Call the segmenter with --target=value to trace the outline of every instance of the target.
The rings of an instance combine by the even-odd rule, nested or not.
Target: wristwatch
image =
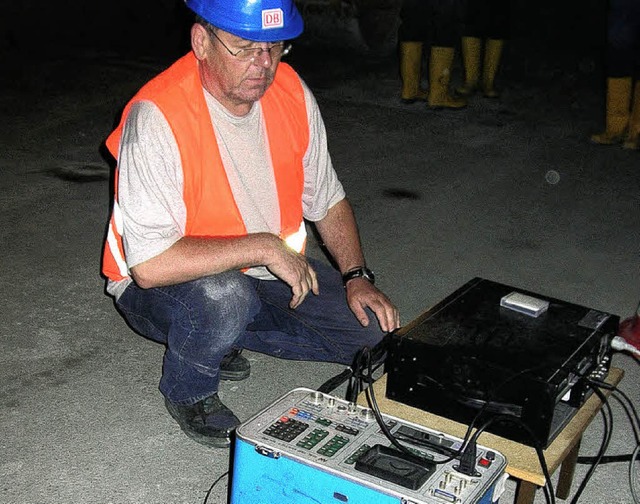
[[[363,278],[367,280],[372,284],[376,283],[375,282],[375,277],[374,273],[370,269],[365,266],[361,266],[351,270],[347,272],[342,275],[343,284],[346,288],[347,283],[351,280],[357,278]]]

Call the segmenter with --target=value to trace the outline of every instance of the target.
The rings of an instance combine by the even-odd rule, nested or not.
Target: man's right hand
[[[292,289],[293,295],[289,304],[290,308],[294,309],[302,303],[310,290],[314,295],[319,295],[319,288],[316,273],[306,259],[304,255],[298,253],[292,249],[281,239],[275,237],[278,241],[275,245],[273,252],[273,258],[265,265],[271,273],[289,285]]]

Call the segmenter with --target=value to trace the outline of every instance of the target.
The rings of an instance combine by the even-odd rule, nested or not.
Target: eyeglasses
[[[285,47],[284,42],[280,42],[269,45],[267,48],[259,47],[252,47],[240,49],[235,52],[232,51],[215,32],[211,27],[207,27],[207,31],[216,38],[229,53],[241,61],[249,61],[253,62],[261,57],[265,51],[269,53],[270,57],[275,59],[285,56],[290,52],[292,48],[291,44],[286,45]]]

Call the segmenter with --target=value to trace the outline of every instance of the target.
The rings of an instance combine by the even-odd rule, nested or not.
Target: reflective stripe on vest
[[[307,236],[306,227],[304,221],[302,221],[299,228],[296,232],[284,237],[280,236],[290,248],[299,253],[303,252],[306,244],[306,240]]]
[[[246,235],[246,228],[236,204],[222,163],[200,79],[197,60],[189,53],[143,87],[125,107],[120,124],[105,142],[113,156],[117,158],[122,129],[131,106],[137,101],[148,100],[156,104],[167,119],[178,144],[183,172],[184,187],[183,195],[187,212],[185,236],[229,237]],[[297,74],[286,64],[280,62],[274,81],[260,101],[269,144],[281,216],[281,237],[296,251],[303,252],[306,236],[302,212],[302,196],[304,185],[303,158],[309,142],[308,121],[303,87]],[[122,217],[117,201],[117,186],[114,191],[116,200],[103,255],[103,274],[113,280],[118,281],[128,276],[122,245]]]
[[[129,274],[127,265],[125,260],[121,237],[123,228],[123,223],[122,214],[118,202],[114,201],[112,212],[112,217],[109,224],[107,235],[107,239],[108,249],[118,269],[120,276],[124,278]]]

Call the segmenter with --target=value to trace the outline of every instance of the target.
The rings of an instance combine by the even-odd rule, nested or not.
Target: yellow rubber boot
[[[607,78],[607,85],[606,108],[606,128],[604,132],[597,134],[591,136],[591,141],[598,144],[607,145],[611,145],[622,141],[628,126],[630,114],[629,108],[631,99],[632,77],[622,77],[620,78]]]
[[[481,54],[482,46],[482,39],[474,37],[462,37],[461,42],[462,57],[465,75],[465,80],[464,84],[456,89],[457,93],[463,96],[469,96],[473,94],[477,91],[480,75]]]
[[[412,103],[417,100],[426,101],[428,93],[420,89],[422,49],[423,44],[420,42],[402,42],[400,45],[400,73],[402,81],[402,85],[401,98],[404,103]]]
[[[640,79],[635,84],[632,109],[628,125],[628,131],[626,139],[623,145],[624,149],[640,150]]]
[[[451,68],[455,52],[453,48],[449,47],[431,47],[429,70],[429,88],[428,105],[432,108],[442,108],[459,109],[467,106],[467,101],[462,97],[453,97],[449,91],[449,86],[451,74]]]
[[[494,85],[495,79],[500,63],[504,44],[504,40],[494,39],[487,39],[485,43],[485,48],[483,66],[482,88],[484,96],[488,98],[496,98],[500,95],[495,89]]]

